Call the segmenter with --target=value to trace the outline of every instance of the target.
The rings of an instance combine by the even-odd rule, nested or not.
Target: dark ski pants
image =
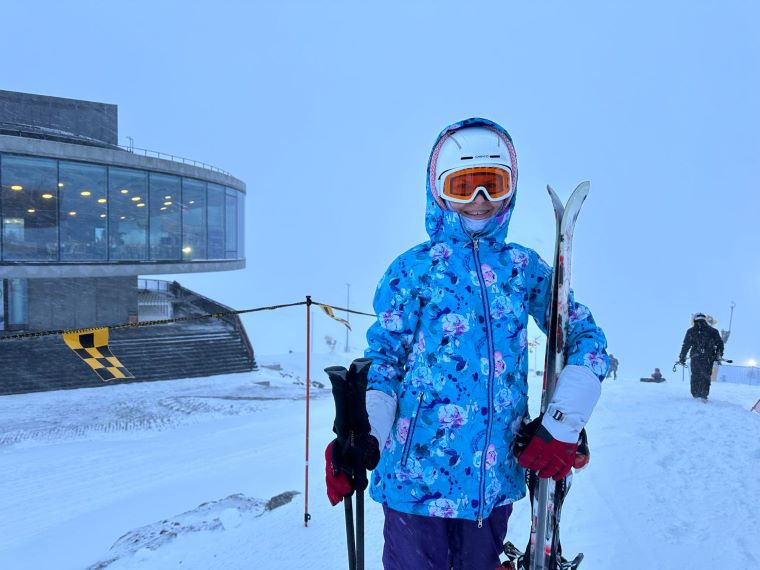
[[[698,398],[707,398],[709,393],[710,387],[712,369],[713,361],[705,359],[698,359],[692,358],[690,366],[691,372],[691,392],[693,397]]]
[[[500,564],[499,558],[507,532],[508,520],[512,511],[512,504],[496,508],[488,518],[483,520],[482,527],[478,528],[478,522],[464,519],[452,519],[414,515],[399,512],[385,507],[383,566],[385,570],[486,570],[495,570]]]

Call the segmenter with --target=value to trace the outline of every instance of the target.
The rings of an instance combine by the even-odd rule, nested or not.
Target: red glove
[[[537,472],[540,478],[552,478],[557,481],[563,479],[574,465],[576,460],[577,443],[567,443],[554,439],[549,432],[543,425],[539,425],[525,448],[518,457],[518,462],[520,466]]]
[[[325,452],[326,468],[326,482],[328,498],[332,506],[336,505],[346,497],[351,495],[353,491],[351,484],[347,475],[344,471],[334,465],[333,460],[333,448],[335,444],[335,439],[327,445]]]

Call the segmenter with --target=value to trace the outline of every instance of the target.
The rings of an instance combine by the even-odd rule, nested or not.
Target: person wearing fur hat
[[[528,317],[546,333],[553,270],[531,248],[505,241],[516,203],[518,172],[513,140],[504,128],[487,119],[473,118],[452,124],[439,134],[428,161],[425,222],[429,240],[408,250],[393,261],[377,287],[373,306],[378,317],[367,333],[366,357],[371,359],[366,404],[371,430],[367,450],[379,445],[380,453],[366,453],[371,497],[382,504],[385,516],[383,563],[385,569],[445,569],[492,570],[497,567],[513,503],[526,495],[525,468],[533,469],[543,478],[563,479],[574,465],[579,436],[598,399],[608,367],[605,337],[588,308],[570,297],[567,363],[559,378],[554,398],[518,459],[511,448],[528,412]],[[328,464],[327,485],[333,499],[340,500],[340,469]]]
[[[693,316],[693,326],[686,331],[678,362],[682,366],[686,364],[686,356],[690,352],[691,393],[694,398],[699,398],[706,402],[709,394],[712,368],[715,361],[719,362],[723,356],[724,344],[720,334],[717,330],[708,324],[707,317],[704,313],[698,312]]]

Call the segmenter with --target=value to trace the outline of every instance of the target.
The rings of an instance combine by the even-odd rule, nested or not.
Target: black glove
[[[679,365],[684,366],[686,365],[685,358],[686,357],[679,357],[678,363]]]
[[[380,457],[379,445],[376,438],[368,433],[354,438],[354,444],[335,438],[327,447],[325,451],[327,493],[331,504],[335,505],[345,497],[351,495],[355,489],[361,491],[366,489],[368,482],[365,470],[373,470],[378,464]]]
[[[368,434],[355,435],[353,443],[347,442],[341,442],[339,437],[332,441],[331,460],[334,473],[340,470],[345,472],[351,475],[356,468],[362,468],[366,470],[373,470],[379,462],[380,456],[380,450],[378,441],[373,435]]]
[[[377,439],[370,434],[370,428],[365,399],[368,372],[371,361],[367,359],[356,359],[347,371],[343,366],[325,368],[331,383],[336,406],[336,414],[333,430],[338,437],[326,448],[326,472],[329,497],[331,490],[331,481],[338,487],[335,497],[330,497],[331,502],[340,494],[345,495],[345,487],[342,482],[346,479],[352,490],[364,491],[368,484],[366,470],[373,470],[380,460],[380,448]]]

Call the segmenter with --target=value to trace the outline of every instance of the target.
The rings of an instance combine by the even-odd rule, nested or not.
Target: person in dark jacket
[[[693,320],[694,324],[686,332],[679,358],[679,364],[685,365],[686,356],[690,351],[691,365],[691,392],[693,397],[707,400],[710,387],[710,381],[713,363],[720,360],[723,354],[724,344],[718,331],[709,325],[705,313],[696,313]]]

